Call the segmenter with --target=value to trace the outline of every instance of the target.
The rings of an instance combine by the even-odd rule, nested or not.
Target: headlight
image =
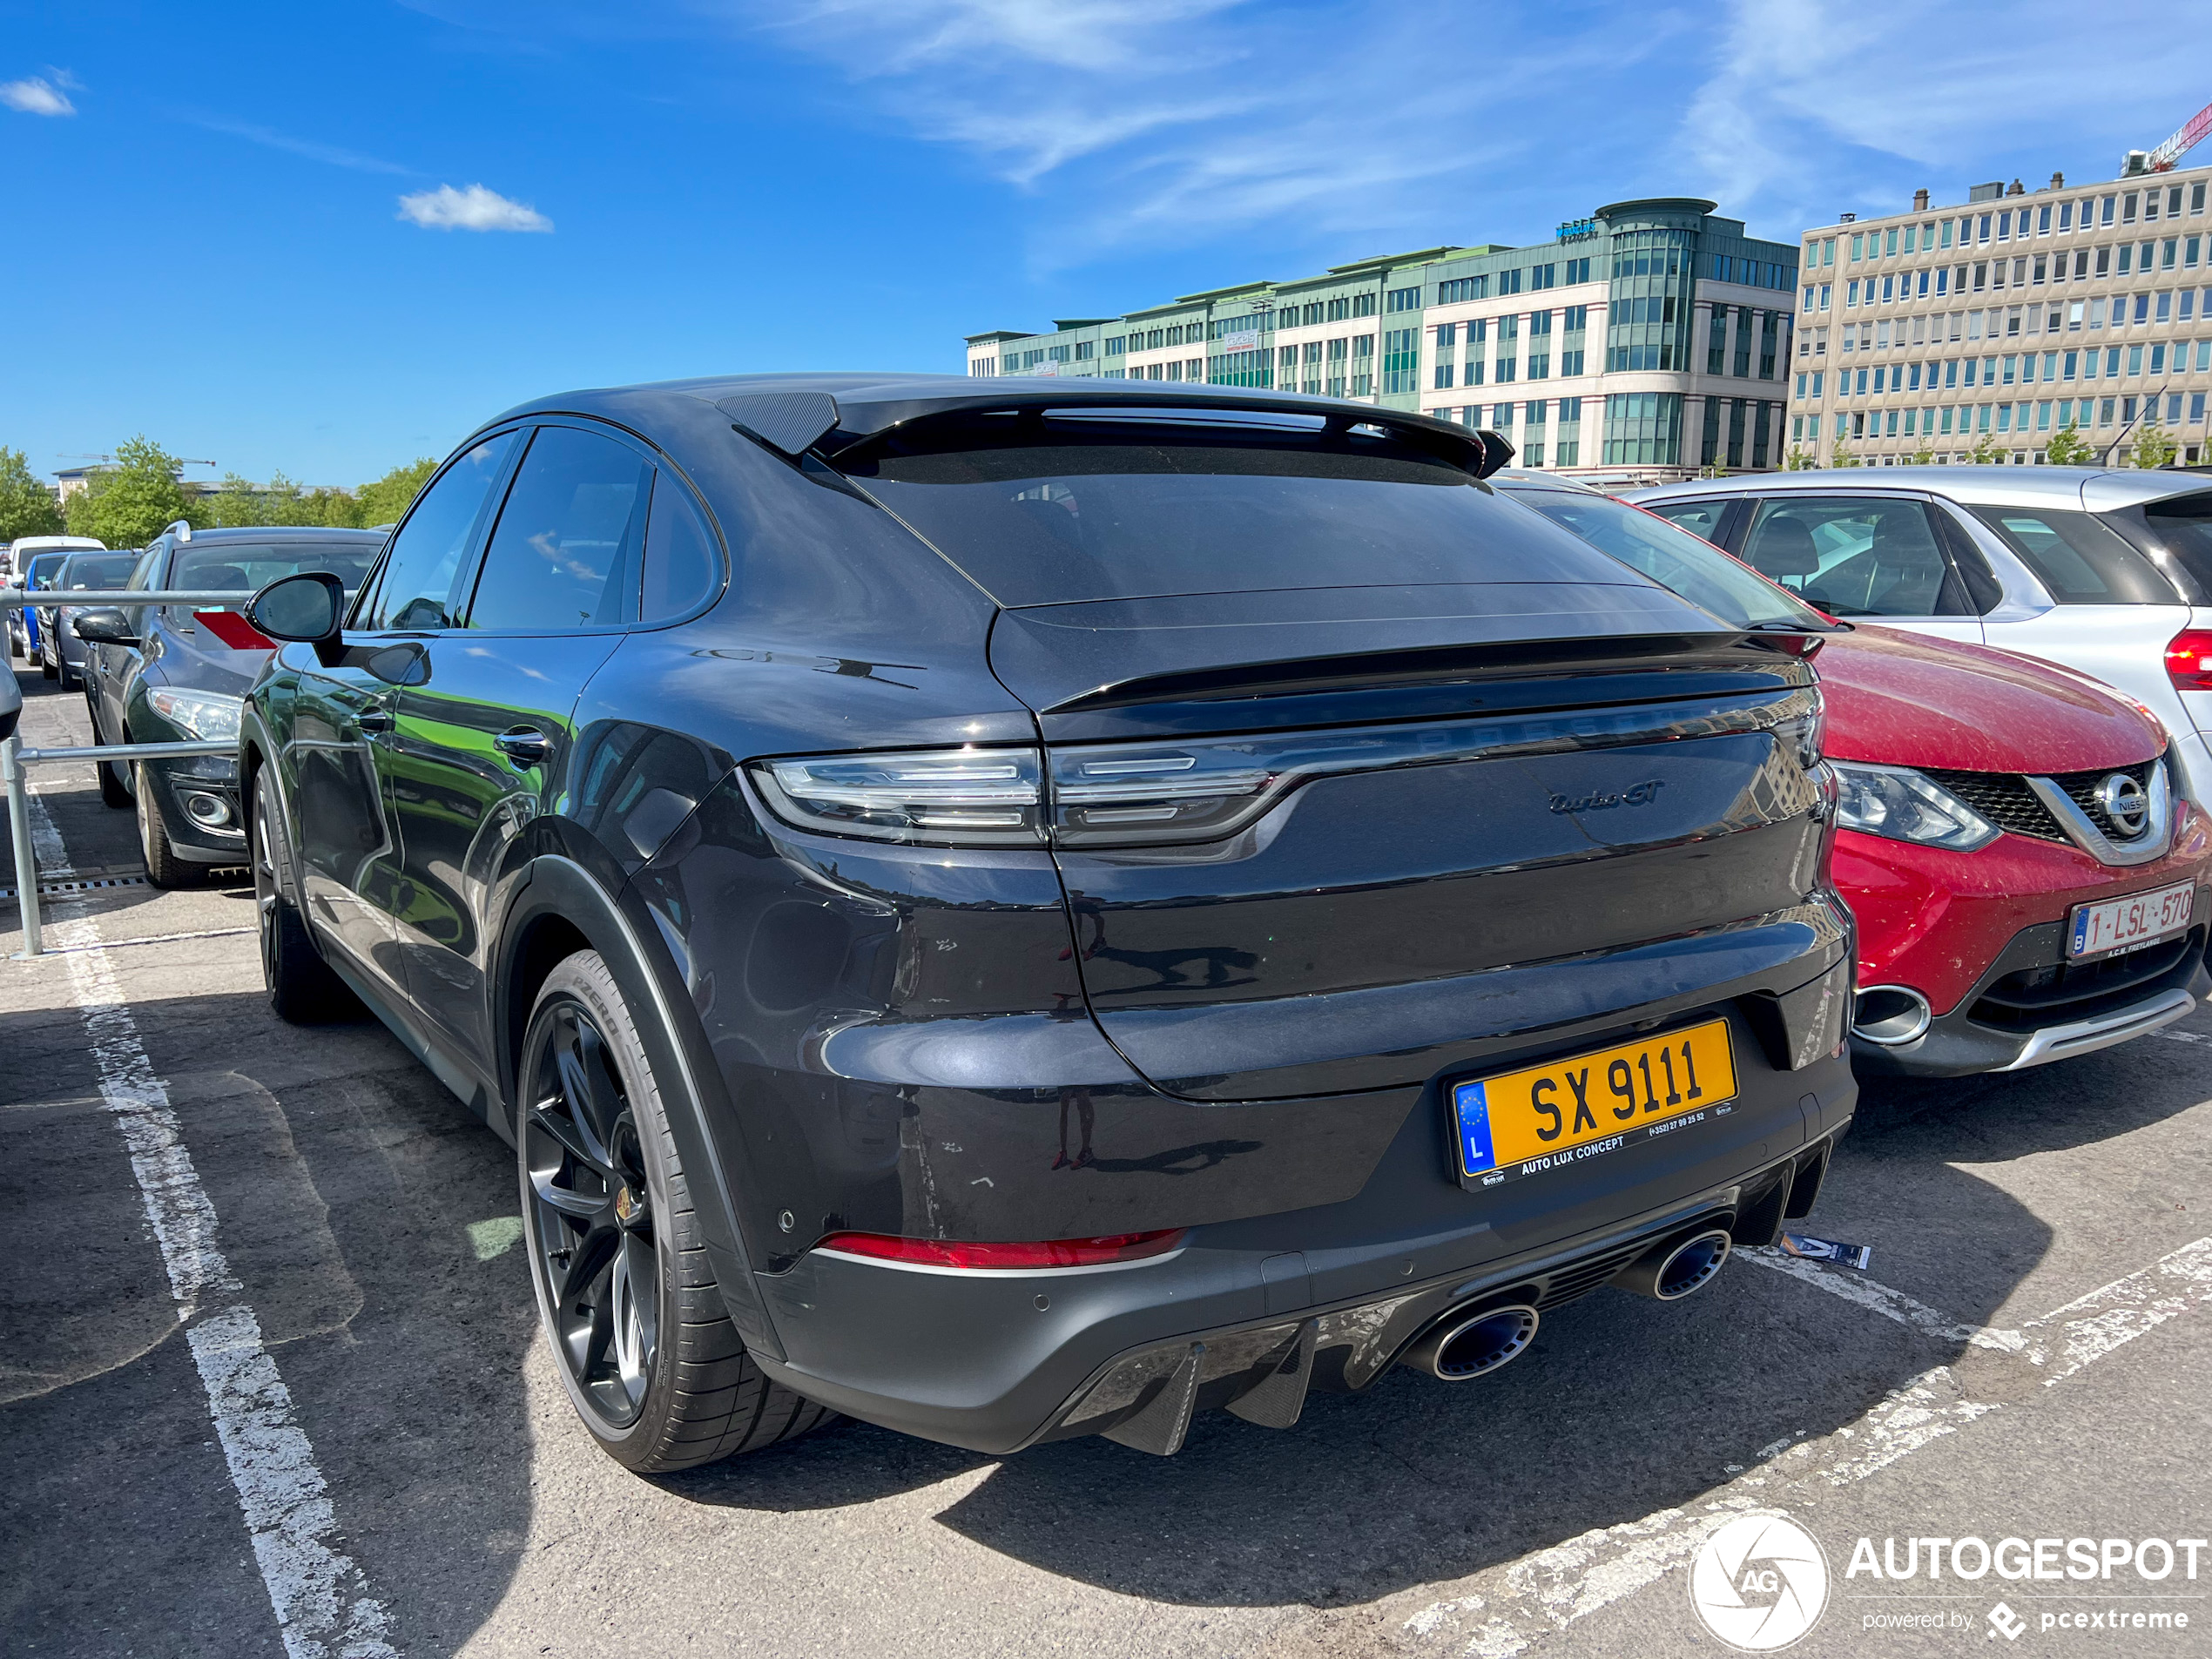
[[[1954,795],[1916,770],[1831,761],[1839,791],[1836,820],[1840,827],[1890,839],[1961,851],[1974,851],[1997,838],[2000,831]]]
[[[160,688],[150,691],[147,700],[158,713],[199,740],[219,741],[236,739],[240,730],[241,698],[218,693]]]

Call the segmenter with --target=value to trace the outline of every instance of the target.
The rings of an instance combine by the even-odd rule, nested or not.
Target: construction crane
[[[2123,162],[2122,177],[2130,177],[2172,171],[2184,155],[2212,132],[2212,105],[2208,105],[2152,152],[2129,151]]]

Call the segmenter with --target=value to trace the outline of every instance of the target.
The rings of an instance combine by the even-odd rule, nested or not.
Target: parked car
[[[2080,675],[2004,651],[1863,624],[1831,633],[1817,657],[1828,712],[1825,752],[1841,782],[1835,880],[1861,927],[1852,1038],[1859,1070],[1938,1076],[2019,1069],[2114,1046],[2180,1019],[2212,985],[2204,963],[2212,921],[2212,827],[2170,785],[2165,732],[2148,711]],[[1508,494],[1717,615],[1753,627],[1787,618],[1807,629],[1817,622],[1797,597],[1665,520],[1549,474],[1509,472],[1495,480]]]
[[[2169,733],[2178,786],[2202,808],[2212,804],[2212,481],[2187,472],[1951,466],[1774,473],[1689,482],[1623,494],[1731,552],[1831,614],[2029,654],[2075,668],[2152,708]]]
[[[32,566],[44,556],[79,550],[101,550],[105,544],[94,538],[63,536],[24,536],[9,546],[6,574],[0,585],[20,590],[27,588]],[[34,647],[33,624],[28,612],[11,609],[4,613],[10,658],[30,660]]]
[[[237,736],[240,698],[273,647],[235,611],[182,605],[83,607],[71,626],[85,645],[85,691],[96,745],[230,739]],[[233,756],[215,755],[99,764],[102,799],[111,806],[134,809],[149,880],[158,887],[190,884],[212,867],[243,866],[246,851]],[[248,595],[274,578],[302,570],[323,571],[348,590],[357,586],[383,542],[375,533],[314,527],[194,530],[179,523],[156,538],[138,558],[123,585],[137,590],[205,590]]]
[[[74,617],[85,607],[80,604],[58,604],[37,607],[39,663],[44,677],[57,679],[63,690],[76,690],[82,685],[88,648],[74,631]],[[46,589],[58,595],[73,591],[106,591],[122,589],[144,553],[142,549],[71,553],[46,581]]]
[[[248,696],[240,737],[268,985],[280,1014],[306,1019],[356,995],[516,1148],[528,1258],[555,1361],[583,1424],[631,1467],[669,1470],[776,1441],[837,1412],[992,1453],[1080,1434],[1172,1453],[1197,1407],[1287,1427],[1312,1388],[1359,1390],[1398,1362],[1456,1381],[1522,1352],[1542,1311],[1614,1280],[1671,1298],[1809,1208],[1856,1096],[1844,1049],[1851,923],[1828,887],[1817,691],[1797,631],[1747,635],[1478,486],[1497,456],[1467,428],[1367,406],[1222,388],[822,375],[695,381],[566,395],[510,411],[472,435],[415,500],[342,626],[334,582],[300,577],[263,590],[249,614],[282,648]]]
[[[8,611],[11,653],[31,662],[41,662],[43,640],[39,609],[29,606]],[[17,579],[22,591],[37,591],[50,584],[53,573],[70,555],[57,550],[32,554]]]

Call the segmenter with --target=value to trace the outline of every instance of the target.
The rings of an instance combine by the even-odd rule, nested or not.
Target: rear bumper
[[[975,1272],[896,1264],[816,1249],[781,1273],[758,1277],[786,1358],[759,1361],[779,1381],[844,1413],[908,1433],[996,1454],[1070,1434],[1106,1433],[1150,1452],[1176,1450],[1192,1409],[1232,1405],[1270,1384],[1265,1409],[1239,1413],[1276,1425],[1293,1420],[1306,1387],[1352,1391],[1371,1384],[1435,1316],[1471,1298],[1510,1291],[1552,1306],[1595,1288],[1656,1237],[1711,1217],[1734,1223],[1744,1242],[1768,1242],[1785,1211],[1803,1213],[1855,1104],[1856,1087],[1843,1057],[1832,1055],[1794,1072],[1745,1065],[1735,1109],[1695,1129],[1487,1191],[1466,1191],[1450,1176],[1443,1095],[1432,1084],[1357,1197],[1339,1204],[1193,1228],[1183,1246],[1165,1258],[1095,1269]],[[1284,1402],[1286,1355],[1300,1356],[1293,1399]]]

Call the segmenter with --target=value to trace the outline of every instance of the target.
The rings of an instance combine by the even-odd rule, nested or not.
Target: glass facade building
[[[998,331],[966,337],[965,367],[972,375],[1085,375],[1265,388],[1365,401],[1499,430],[1514,441],[1521,465],[1656,482],[1717,467],[1744,470],[1779,464],[1797,265],[1794,246],[1749,238],[1742,222],[1716,217],[1716,204],[1690,198],[1616,203],[1561,226],[1553,241],[1529,246],[1445,246],[1352,262],[1297,280],[1244,283],[1110,318],[1062,319],[1049,334]]]
[[[2017,181],[1973,186],[1966,203],[1933,207],[1923,190],[1911,211],[1865,220],[1849,216],[1804,235],[1788,417],[1791,450],[1806,464],[2042,463],[2057,452],[2103,464],[2127,462],[2148,437],[2186,465],[2212,461],[2207,402],[2212,388],[2212,167],[2070,186],[2060,173],[2032,192]]]

